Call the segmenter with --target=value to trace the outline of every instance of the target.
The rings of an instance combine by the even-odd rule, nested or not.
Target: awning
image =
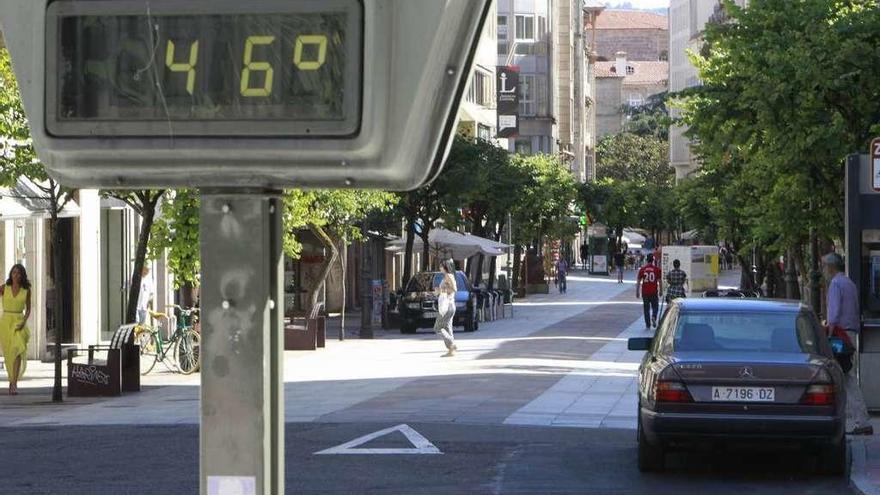
[[[480,254],[488,256],[501,256],[509,246],[505,244],[488,239],[468,234],[463,234],[436,227],[429,232],[429,250],[432,255],[439,258],[465,259]],[[406,244],[406,240],[402,238],[388,243],[386,250],[397,252],[404,251]],[[423,245],[421,238],[415,235],[413,248],[415,252],[421,252]]]
[[[495,110],[489,109],[466,101],[461,103],[459,110],[459,117],[461,121],[468,122],[476,122],[491,127],[495,127],[497,123],[497,115]]]
[[[695,229],[696,230],[685,231],[687,232],[682,233],[681,238],[683,240],[694,240],[698,238],[699,236],[699,231]]]
[[[625,229],[623,232],[623,239],[627,244],[632,245],[637,245],[642,246],[646,240],[646,237],[632,230]]]
[[[0,220],[35,219],[50,219],[50,201],[45,198],[45,194],[39,190],[35,184],[28,179],[21,177],[13,187],[0,188]],[[63,208],[59,214],[60,218],[80,217],[81,210],[72,198]]]

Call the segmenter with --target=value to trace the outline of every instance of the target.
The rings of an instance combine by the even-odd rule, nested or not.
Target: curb
[[[862,495],[880,495],[880,490],[872,484],[867,474],[866,445],[864,439],[858,438],[852,438],[850,441],[851,461],[850,478],[850,484],[856,492]]]

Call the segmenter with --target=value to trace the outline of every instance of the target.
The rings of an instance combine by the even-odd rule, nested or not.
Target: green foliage
[[[0,183],[5,186],[13,186],[20,176],[25,176],[36,182],[44,182],[49,179],[48,175],[37,157],[34,147],[27,118],[23,106],[17,82],[11,66],[11,60],[7,49],[0,47],[0,161]]]
[[[624,131],[630,133],[646,137],[653,137],[663,141],[668,141],[669,129],[671,122],[667,106],[668,93],[664,92],[659,94],[650,96],[644,104],[639,106],[625,106],[624,110],[627,120],[624,126]]]
[[[296,237],[296,233],[306,228],[320,228],[336,239],[344,238],[350,241],[361,239],[363,234],[358,224],[373,212],[390,210],[396,200],[393,194],[380,191],[356,190],[287,190],[282,199],[284,205],[283,222],[285,235],[283,241],[285,254],[293,258],[299,258],[303,246]]]
[[[571,218],[574,213],[574,205],[577,198],[577,185],[571,173],[555,156],[541,154],[537,155],[514,155],[511,159],[512,165],[525,179],[521,191],[506,191],[518,197],[510,211],[513,218],[513,240],[515,244],[526,245],[541,241],[546,236],[557,239],[571,237],[577,230],[577,222]]]
[[[199,210],[200,206],[199,191],[194,189],[183,189],[167,194],[161,206],[161,214],[155,220],[148,245],[150,259],[158,259],[166,249],[168,269],[174,274],[175,287],[179,288],[188,283],[195,287],[199,286],[200,260]]]
[[[843,159],[850,153],[864,151],[880,117],[880,11],[873,0],[801,0],[767,0],[750,4],[747,10],[725,1],[732,23],[708,25],[705,33],[706,49],[694,57],[703,85],[676,95],[703,166],[704,180],[719,205],[711,207],[712,224],[721,236],[732,236],[752,245],[769,247],[779,252],[805,243],[811,225],[825,238],[841,238],[843,221]]]
[[[519,192],[529,182],[529,177],[522,169],[512,166],[509,153],[485,140],[470,140],[457,135],[443,172],[437,181],[437,187],[443,192],[440,196],[445,207],[444,221],[447,227],[464,226],[472,233],[483,236],[493,236],[499,234],[507,219],[508,212],[515,207],[519,199]]]
[[[640,184],[651,184],[661,186],[671,186],[675,176],[674,170],[669,162],[669,148],[668,141],[659,139],[653,136],[644,136],[628,133],[619,134],[606,136],[600,140],[597,146],[597,170],[598,178],[609,178],[620,181],[633,181]]]

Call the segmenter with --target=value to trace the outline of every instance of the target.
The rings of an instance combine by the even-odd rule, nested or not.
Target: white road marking
[[[441,454],[443,453],[425,437],[406,424],[403,424],[378,431],[355,439],[343,444],[324,450],[315,453],[315,455],[323,455],[378,454]],[[371,441],[394,432],[401,432],[415,448],[356,448],[357,446],[365,444]]]

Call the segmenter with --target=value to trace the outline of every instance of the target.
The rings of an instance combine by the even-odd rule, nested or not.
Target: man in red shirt
[[[662,291],[662,282],[661,269],[654,265],[654,254],[647,254],[647,264],[640,269],[637,278],[636,293],[636,297],[642,299],[646,329],[650,329],[657,326],[657,320],[659,308],[659,298]]]

